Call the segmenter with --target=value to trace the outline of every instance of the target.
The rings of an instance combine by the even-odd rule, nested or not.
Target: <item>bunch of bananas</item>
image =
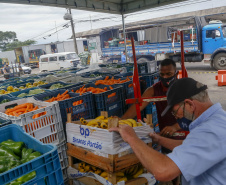
[[[142,123],[137,122],[139,123],[137,123],[134,119],[128,119],[124,120],[120,120],[119,123],[121,125],[122,125],[126,124],[132,127],[135,127],[142,126]]]
[[[125,170],[124,171],[116,172],[116,181],[118,182],[123,181],[127,182],[125,181],[136,178],[144,172],[143,166],[139,164]],[[108,180],[108,173],[105,171],[101,170],[101,169],[94,166],[88,164],[84,162],[80,162],[78,166],[79,171],[83,173],[87,172],[91,172],[96,174],[99,175],[107,180]]]
[[[88,122],[88,121],[83,118],[80,118],[80,122],[84,125],[91,126],[91,127],[95,127],[105,129],[109,128],[108,127],[108,120],[111,119],[112,119],[112,117],[108,118],[107,118],[103,116],[98,116],[98,117]],[[127,119],[125,120],[121,120],[120,119],[119,124],[122,124],[120,125],[126,124],[132,127],[135,127],[142,126],[142,123],[137,122],[133,119]]]
[[[105,129],[109,128],[108,127],[108,119],[112,119],[110,118],[105,118],[104,116],[100,116],[90,121],[89,122],[84,119],[85,118],[80,118],[80,122],[84,125],[94,127]]]

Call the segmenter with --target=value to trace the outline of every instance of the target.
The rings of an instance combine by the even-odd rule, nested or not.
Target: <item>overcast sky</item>
[[[63,19],[64,14],[66,13],[66,9],[62,8],[57,8],[42,6],[21,5],[13,4],[8,4],[0,3],[0,31],[15,31],[17,34],[17,38],[22,41],[30,39],[36,40],[38,44],[39,43],[47,43],[54,42],[58,40],[62,41],[68,39],[71,35],[71,27],[67,28],[62,26],[68,22]],[[152,9],[147,10],[140,12],[131,14],[127,16],[125,20],[127,23],[142,20],[186,12],[212,8],[226,6],[226,0],[190,0],[186,2],[179,3],[176,7],[171,5],[166,7],[168,8],[163,11],[162,8]],[[79,32],[102,27],[116,25],[121,23],[121,15],[97,13],[79,10],[72,10],[73,17],[75,20],[75,26],[76,32]],[[58,30],[58,34],[56,34],[55,23]]]

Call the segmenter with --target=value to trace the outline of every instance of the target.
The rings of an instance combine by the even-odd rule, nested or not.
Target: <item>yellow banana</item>
[[[108,123],[108,119],[105,119],[101,121],[105,122],[103,123]]]
[[[137,125],[139,126],[143,126],[142,123],[138,122]]]
[[[105,129],[109,128],[108,127],[107,123],[106,123],[102,121],[101,124],[101,128]]]
[[[106,180],[108,180],[108,177],[105,177]]]
[[[143,173],[143,168],[142,165],[134,176],[133,174],[133,178],[136,178]]]
[[[92,126],[99,125],[100,127],[101,122],[100,124],[100,120],[97,120],[96,119],[89,121],[87,124],[87,126]]]
[[[90,171],[90,166],[88,165],[87,166],[86,165],[84,169],[86,172]]]
[[[80,119],[81,124],[84,120],[84,118],[80,118]]]
[[[82,168],[78,171],[83,172],[84,172],[86,171]]]
[[[107,177],[108,177],[108,173],[106,172],[102,172],[100,176],[104,178]]]
[[[134,167],[130,174],[132,176],[136,174],[139,169],[139,165],[138,165],[134,166]]]
[[[95,171],[98,169],[94,166],[91,166],[92,170]]]
[[[116,172],[116,176],[119,177],[124,177],[125,174],[122,172]]]
[[[98,174],[98,176],[101,172],[100,168],[99,170],[98,168],[95,172],[95,174]]]
[[[128,180],[127,177],[122,177],[124,178],[120,178],[118,181],[118,182],[122,181],[126,181],[125,182]]]
[[[133,127],[132,123],[126,120],[121,120],[121,121],[130,126]]]
[[[132,119],[127,119],[127,121],[131,122],[133,126],[133,127],[137,127],[138,126],[136,121]]]
[[[132,166],[132,167],[128,169],[127,174],[129,174],[129,175],[134,171],[135,167],[136,166]]]
[[[103,116],[99,116],[94,119],[97,119],[102,120],[107,119]]]

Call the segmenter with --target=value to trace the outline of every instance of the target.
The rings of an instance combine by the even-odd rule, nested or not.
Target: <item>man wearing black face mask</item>
[[[167,181],[171,180],[182,173],[182,185],[225,185],[226,173],[226,113],[221,107],[220,103],[213,104],[208,95],[207,86],[200,83],[190,78],[183,78],[174,82],[170,87],[167,93],[167,99],[168,105],[161,115],[164,116],[167,112],[171,112],[177,119],[181,119],[180,123],[184,123],[189,129],[190,133],[184,141],[169,139],[153,133],[149,134],[155,142],[172,150],[172,153],[168,154],[167,156],[160,153],[147,146],[143,141],[138,138],[133,128],[127,125],[121,125],[115,128],[112,128],[108,131],[114,131],[119,132],[125,142],[129,144],[140,161],[146,169],[154,175],[157,180],[163,181]]]
[[[164,96],[165,96],[169,87],[177,78],[176,65],[174,61],[170,59],[165,59],[161,61],[160,66],[160,82],[157,83],[150,87],[143,93],[142,97]],[[156,102],[156,106],[158,118],[158,121],[160,129],[160,135],[168,137],[173,135],[175,132],[181,129],[173,115],[171,113],[167,113],[164,117],[161,117],[161,114],[166,107],[168,102],[164,101],[160,101],[162,102]],[[132,105],[126,112],[122,117],[122,119],[126,119],[133,118],[136,116],[136,110],[135,105]],[[149,103],[145,102],[143,102],[141,107],[140,108],[141,112]],[[168,151],[163,150],[164,153]]]

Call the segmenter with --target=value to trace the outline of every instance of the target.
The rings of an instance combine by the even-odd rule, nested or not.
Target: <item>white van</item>
[[[73,67],[77,67],[77,65],[81,63],[80,59],[76,53],[74,52],[63,52],[61,53],[57,53],[51,54],[41,55],[39,59],[39,66],[40,72],[48,71],[59,70],[65,68]]]

